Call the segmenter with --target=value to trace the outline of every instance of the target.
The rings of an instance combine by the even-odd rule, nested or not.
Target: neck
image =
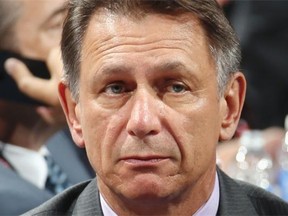
[[[36,123],[33,128],[28,128],[23,125],[17,125],[14,130],[9,139],[7,142],[14,145],[33,150],[38,150],[42,147],[49,137],[53,135],[56,131],[49,127],[44,123],[40,121],[40,122]]]
[[[58,130],[54,127],[49,126],[36,112],[35,108],[27,105],[13,104],[7,103],[4,110],[4,106],[0,107],[3,108],[0,113],[0,125],[1,129],[0,136],[1,141],[15,145],[25,148],[33,150],[39,150],[50,136],[54,134]]]
[[[98,183],[101,193],[105,199],[113,209],[117,215],[147,215],[154,216],[165,215],[165,216],[184,215],[191,216],[207,202],[214,188],[216,171],[216,167],[213,167],[200,177],[195,184],[193,182],[192,184],[176,194],[170,197],[158,199],[148,198],[144,200],[133,200],[127,199],[119,194],[115,194],[110,191],[107,194],[107,188],[103,187],[103,183],[98,177]]]

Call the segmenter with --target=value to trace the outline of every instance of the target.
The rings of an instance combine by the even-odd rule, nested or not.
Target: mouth
[[[148,156],[144,157],[135,156],[131,157],[126,157],[121,159],[123,162],[132,165],[141,166],[150,166],[158,164],[165,161],[169,159],[168,157],[158,156]]]

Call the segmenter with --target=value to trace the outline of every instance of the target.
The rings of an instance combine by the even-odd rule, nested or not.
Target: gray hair
[[[241,56],[238,38],[226,18],[222,10],[215,0],[210,0],[70,0],[68,14],[64,26],[61,45],[65,72],[64,79],[72,92],[74,99],[78,100],[79,94],[79,85],[78,87],[81,59],[81,52],[83,40],[88,25],[91,18],[98,9],[105,8],[112,13],[116,13],[127,16],[136,17],[150,13],[167,14],[177,16],[178,12],[182,13],[190,12],[197,16],[206,34],[208,41],[212,57],[214,58],[216,64],[219,95],[222,95],[230,78],[231,74],[239,70]]]
[[[0,49],[3,50],[12,50],[16,49],[16,38],[14,34],[13,29],[15,25],[21,14],[21,2],[18,0],[10,1],[12,0],[0,0]]]

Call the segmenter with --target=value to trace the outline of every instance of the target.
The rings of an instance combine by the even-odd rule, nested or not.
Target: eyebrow
[[[168,61],[170,62],[165,62],[159,65],[156,65],[155,69],[158,71],[188,71],[187,67],[181,62],[177,61]]]
[[[101,79],[106,79],[113,76],[121,76],[126,74],[127,76],[131,73],[132,69],[126,65],[120,64],[112,64],[99,69],[94,75],[93,78],[94,81],[99,80],[99,74],[101,77]]]
[[[132,68],[124,64],[111,64],[107,66],[106,66],[99,70],[100,73],[101,71],[101,75],[108,76],[118,74],[128,73],[133,70]],[[173,61],[175,62],[165,62],[158,65],[155,65],[153,68],[154,71],[163,71],[161,72],[170,71],[188,71],[187,67],[185,65],[178,61]]]
[[[198,82],[198,80],[197,76],[194,75],[197,73],[195,73],[197,69],[193,67],[190,66],[192,65],[186,65],[182,62],[178,60],[173,60],[175,61],[170,61],[164,62],[158,65],[156,65],[154,69],[160,73],[159,75],[166,73],[169,77],[169,75],[172,76],[176,75],[177,76],[185,77],[188,79],[195,80],[193,81]]]
[[[176,60],[174,61],[169,61],[161,63],[158,66],[157,64],[153,66],[152,66],[151,70],[152,70],[159,73],[156,73],[156,76],[161,76],[166,73],[168,74],[166,75],[172,75],[176,73],[176,72],[182,74],[182,76],[186,76],[186,77],[194,80],[195,78],[193,74],[193,71],[185,66],[181,61]],[[101,68],[95,73],[93,77],[93,81],[105,80],[111,78],[111,77],[126,76],[133,74],[133,68],[121,63],[119,64],[115,63],[117,64],[111,64],[107,65],[102,68]],[[190,70],[192,73],[189,73]]]

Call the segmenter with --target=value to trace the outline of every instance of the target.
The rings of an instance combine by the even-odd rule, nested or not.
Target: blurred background
[[[272,0],[248,0],[246,1],[218,0],[224,11],[239,37],[242,53],[241,71],[245,74],[248,84],[246,98],[244,108],[237,132],[233,140],[226,143],[220,143],[218,148],[219,164],[232,177],[247,181],[262,187],[274,193],[288,201],[288,137],[287,133],[288,125],[288,119],[284,120],[288,112],[288,1]]]

